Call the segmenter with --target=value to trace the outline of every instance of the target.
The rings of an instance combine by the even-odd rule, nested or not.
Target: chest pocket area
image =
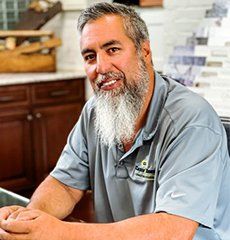
[[[151,182],[155,180],[156,162],[156,158],[154,148],[152,148],[151,144],[146,144],[137,149],[126,159],[126,166],[129,173],[129,177],[134,181],[141,182],[146,182],[151,181]]]

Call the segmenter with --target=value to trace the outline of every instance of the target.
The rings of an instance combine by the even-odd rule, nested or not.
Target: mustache
[[[102,84],[101,83],[110,79],[117,79],[124,80],[125,78],[125,74],[121,72],[115,72],[111,71],[109,72],[108,72],[104,74],[99,74],[95,82],[98,85]]]

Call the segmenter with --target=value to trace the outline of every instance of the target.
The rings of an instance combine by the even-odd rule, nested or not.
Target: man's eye
[[[114,47],[112,49],[111,47],[108,51],[111,53],[114,53],[120,50],[118,49],[120,48]]]
[[[95,56],[92,54],[84,56],[84,60],[87,62],[88,61],[90,61],[94,60]]]

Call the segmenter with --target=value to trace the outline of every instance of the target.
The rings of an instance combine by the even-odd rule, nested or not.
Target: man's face
[[[148,50],[148,46],[139,51],[137,51],[132,41],[125,33],[121,17],[112,15],[108,15],[95,21],[90,22],[86,24],[83,30],[81,38],[81,49],[85,64],[85,70],[97,97],[95,104],[95,111],[96,115],[95,122],[95,129],[101,139],[107,146],[111,146],[115,143],[119,143],[130,142],[135,135],[135,129],[137,120],[144,105],[146,96],[149,90],[149,76],[148,67],[151,63],[151,58]]]
[[[124,28],[122,19],[120,16],[112,15],[107,15],[94,21],[88,22],[83,29],[81,37],[81,50],[84,61],[85,70],[88,77],[95,92],[105,92],[109,91],[115,93],[119,93],[119,90],[123,88],[125,82],[132,85],[132,81],[134,81],[137,67],[141,56],[138,56],[137,51],[133,42],[126,34]],[[145,61],[144,55],[143,60]]]

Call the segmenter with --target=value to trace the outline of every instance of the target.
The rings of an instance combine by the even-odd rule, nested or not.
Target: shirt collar
[[[143,140],[148,140],[152,138],[156,131],[158,124],[159,118],[164,107],[164,104],[166,100],[168,92],[167,83],[163,77],[158,73],[155,70],[155,84],[152,98],[150,104],[149,110],[145,126],[143,128]]]
[[[154,135],[157,129],[158,125],[159,118],[164,107],[168,92],[167,83],[163,77],[158,73],[155,70],[155,84],[152,98],[151,99],[149,110],[147,117],[146,123],[142,129],[140,129],[138,133],[135,141],[133,145],[130,150],[123,155],[121,159],[122,160],[128,156],[130,154],[137,148],[142,145],[144,140],[150,140]]]

